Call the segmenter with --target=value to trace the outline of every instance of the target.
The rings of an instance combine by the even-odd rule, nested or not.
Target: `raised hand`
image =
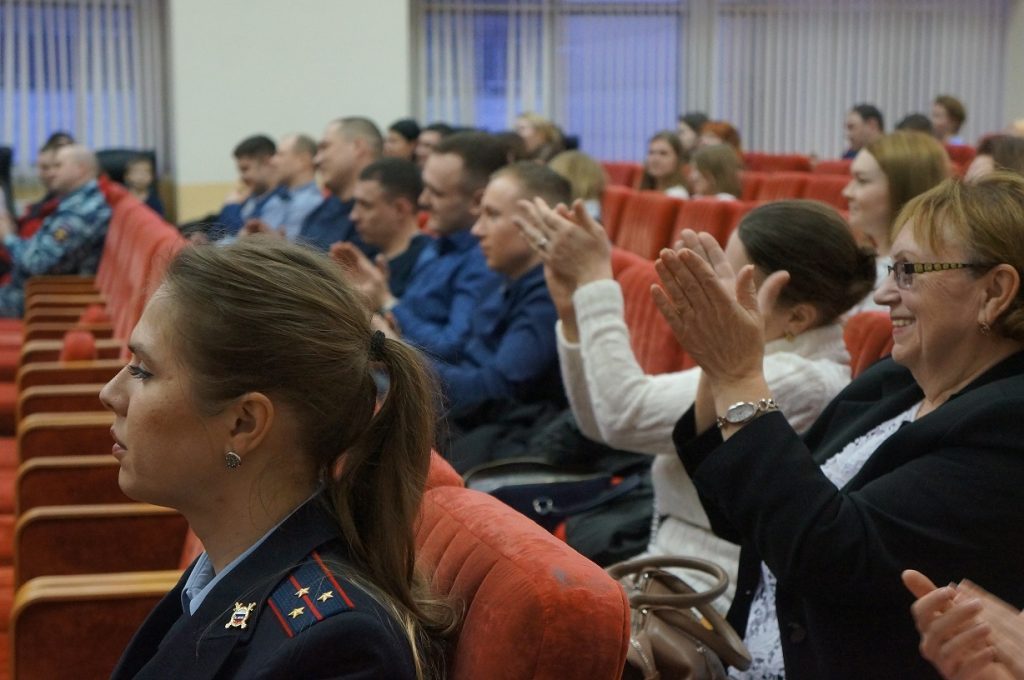
[[[571,211],[561,204],[551,209],[543,199],[538,197],[532,201],[519,200],[520,214],[512,218],[525,238],[539,254],[543,262],[547,286],[563,324],[563,332],[568,340],[576,341],[578,336],[571,296],[578,287],[594,281],[612,278],[611,257],[611,246],[603,227],[589,216],[581,200],[574,202]]]
[[[772,309],[789,277],[787,272],[775,272],[766,279],[758,292],[754,282],[754,268],[750,265],[743,268],[734,279],[729,277],[731,270],[719,247],[710,240],[698,237],[704,255],[688,247],[678,252],[663,250],[655,267],[663,285],[651,287],[654,300],[679,341],[707,375],[713,387],[718,384],[738,384],[762,378],[762,367],[765,339],[763,309]]]
[[[271,236],[284,239],[285,235],[283,228],[274,228],[262,220],[257,218],[250,218],[243,226],[239,236],[252,236],[256,235]]]
[[[384,308],[390,296],[386,267],[384,271],[372,262],[357,248],[353,244],[346,242],[338,242],[331,245],[329,252],[330,257],[343,268],[346,276],[368,299],[372,310]]]

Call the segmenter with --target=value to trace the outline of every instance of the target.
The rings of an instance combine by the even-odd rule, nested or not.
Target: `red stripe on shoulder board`
[[[284,629],[289,638],[295,637],[293,631],[284,618],[282,614],[274,603],[272,599],[271,599],[266,602],[277,619]]]
[[[335,579],[333,574],[325,565],[317,551],[313,551],[312,555],[314,559],[323,571],[333,586],[338,590],[348,607],[354,609],[354,605],[344,590]]]
[[[301,598],[309,607],[311,612],[318,621],[320,621],[324,618],[308,595],[302,595]],[[298,590],[296,594],[301,591],[303,587],[294,575],[290,575],[289,579],[291,582]]]

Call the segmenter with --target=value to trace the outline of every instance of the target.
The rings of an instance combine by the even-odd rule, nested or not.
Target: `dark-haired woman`
[[[102,390],[101,399],[116,415],[113,432],[121,488],[131,498],[180,510],[206,549],[139,629],[114,672],[113,678],[312,677],[353,678],[428,678],[438,674],[436,642],[451,625],[451,610],[424,597],[414,567],[413,527],[428,470],[433,428],[431,384],[417,354],[403,344],[372,333],[362,300],[328,259],[298,246],[248,238],[225,248],[198,247],[185,250],[171,266],[167,278],[149,302],[130,340],[131,362]],[[377,412],[376,368],[388,372],[390,390]]]
[[[649,555],[695,555],[716,561],[735,577],[739,547],[714,535],[692,484],[676,456],[671,434],[678,417],[693,403],[701,377],[699,368],[655,376],[644,374],[632,350],[629,330],[624,321],[623,291],[612,277],[610,248],[602,227],[576,210],[575,223],[537,204],[527,228],[542,232],[549,242],[542,252],[549,288],[560,317],[557,336],[563,378],[578,425],[585,435],[613,447],[656,456],[652,467],[658,525],[648,548]],[[745,264],[755,265],[759,283],[785,267],[792,274],[782,297],[767,314],[771,321],[765,348],[765,370],[779,400],[785,403],[787,416],[797,430],[808,428],[824,405],[850,381],[849,359],[838,318],[874,285],[874,259],[869,253],[858,248],[839,213],[819,203],[789,200],[762,206],[747,214],[723,252],[710,236],[684,232],[684,242],[732,265],[736,271]],[[732,586],[720,605],[727,605],[733,594]]]

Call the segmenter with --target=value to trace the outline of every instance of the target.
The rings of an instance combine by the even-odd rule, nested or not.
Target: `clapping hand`
[[[764,319],[766,311],[773,309],[781,291],[790,277],[785,271],[772,272],[757,289],[753,265],[747,265],[735,274],[716,240],[708,234],[684,230],[682,238],[684,247],[680,251],[663,250],[655,267],[663,285],[652,287],[653,299],[681,344],[704,371],[713,386],[763,380],[762,369],[765,339]]]
[[[273,236],[278,238],[285,239],[286,235],[283,227],[275,229],[261,219],[255,218],[251,218],[244,224],[240,233],[241,236],[252,236],[256,235]]]
[[[588,214],[581,200],[575,201],[571,210],[560,204],[552,208],[539,196],[532,201],[520,200],[521,213],[513,218],[525,238],[539,254],[544,264],[545,276],[549,292],[563,322],[563,331],[572,339],[576,337],[575,316],[572,305],[572,295],[578,287],[594,281],[612,278],[611,245],[604,228]]]
[[[907,569],[902,576],[905,585],[918,599],[910,609],[921,637],[920,649],[923,657],[932,663],[947,680],[1024,680],[1024,618],[1019,611],[967,580],[957,586],[952,584],[939,588],[920,572]]]
[[[362,292],[367,296],[372,310],[378,310],[386,307],[393,299],[388,286],[389,276],[386,260],[378,257],[378,263],[371,262],[361,251],[352,244],[347,242],[337,242],[332,245],[329,251],[330,257],[342,267],[347,278]]]

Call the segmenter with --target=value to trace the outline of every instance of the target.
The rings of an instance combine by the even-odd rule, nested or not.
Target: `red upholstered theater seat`
[[[684,201],[670,197],[662,193],[645,191],[635,193],[626,200],[620,224],[612,241],[618,246],[648,259],[654,259],[662,248],[671,246],[673,239],[672,232],[677,214]]]
[[[614,241],[619,229],[623,212],[627,199],[637,192],[625,186],[609,186],[604,189],[601,201],[601,221],[610,239]]]
[[[608,186],[619,186],[632,187],[636,185],[643,173],[643,166],[634,162],[602,162],[601,164],[608,179]]]
[[[744,201],[751,201],[756,200],[761,186],[768,173],[746,170],[740,172],[742,190],[740,199]]]
[[[852,163],[852,159],[836,159],[832,160],[822,160],[817,162],[811,171],[816,174],[827,174],[850,175],[850,167]]]
[[[447,667],[451,680],[556,680],[617,680],[621,675],[629,638],[629,605],[620,587],[604,571],[532,522],[491,496],[464,488],[442,487],[427,492],[416,537],[419,567],[428,577],[435,592],[463,603],[464,611],[461,628]]]
[[[744,165],[748,170],[766,172],[809,172],[812,167],[810,156],[798,154],[778,154],[758,152],[743,152]]]
[[[851,359],[851,374],[854,379],[875,362],[891,353],[893,344],[892,327],[889,315],[883,312],[862,312],[849,317],[844,330],[844,340]]]
[[[776,172],[765,175],[754,199],[761,201],[774,201],[800,198],[803,194],[810,177],[810,173],[804,172]]]
[[[699,232],[708,232],[724,247],[731,232],[731,222],[730,206],[734,201],[723,201],[712,198],[692,198],[685,201],[678,214],[673,232],[673,239],[677,239],[684,229],[689,229]]]
[[[653,262],[619,249],[613,249],[612,257],[613,275],[621,286],[624,300],[624,319],[630,335],[631,346],[638,363],[645,373],[656,374],[680,370],[696,365],[690,356],[682,349],[664,318],[655,306],[650,290],[652,285],[659,282]]]
[[[849,176],[833,175],[811,175],[804,189],[802,198],[813,200],[817,200],[828,204],[838,210],[848,210],[848,202],[842,194],[843,190],[850,181]]]

